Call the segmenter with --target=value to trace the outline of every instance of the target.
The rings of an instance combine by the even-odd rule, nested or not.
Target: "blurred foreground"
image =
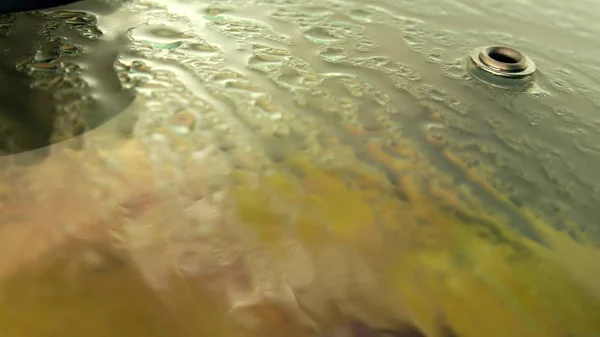
[[[566,3],[553,1],[542,7],[529,2],[469,1],[319,1],[267,0],[239,1],[97,1],[80,2],[58,11],[0,16],[0,43],[6,46],[2,101],[14,102],[1,107],[0,189],[0,337],[237,337],[385,337],[600,337],[600,285],[599,210],[600,124],[596,119],[600,102],[599,63],[588,47],[597,45],[600,28],[583,0]],[[468,77],[463,58],[473,47],[491,44],[511,44],[532,56],[540,69],[534,89],[520,93],[492,89]],[[17,117],[25,115],[40,119],[37,126]],[[505,22],[532,20],[525,28]]]
[[[379,174],[345,166],[322,168],[303,158],[286,161],[261,175],[244,168],[222,173],[210,144],[200,153],[190,153],[185,141],[177,145],[180,158],[189,158],[183,162],[152,161],[151,153],[161,153],[160,146],[174,146],[175,137],[147,142],[130,140],[101,152],[90,145],[83,151],[75,151],[63,142],[43,164],[27,169],[3,171],[0,247],[1,251],[0,330],[3,336],[247,336],[364,336],[365,331],[356,328],[357,321],[370,327],[372,336],[387,336],[390,331],[420,330],[425,336],[447,336],[450,329],[456,336],[594,336],[600,329],[597,315],[600,309],[599,250],[583,238],[579,242],[553,229],[524,208],[514,210],[533,224],[545,246],[510,231],[501,217],[495,217],[470,198],[467,190],[459,195],[444,186],[449,181],[409,148],[398,148],[409,160],[404,162],[378,157],[395,172],[402,189],[389,183]],[[367,149],[371,156],[383,156],[380,148]],[[89,135],[87,144],[94,144],[94,137]]]

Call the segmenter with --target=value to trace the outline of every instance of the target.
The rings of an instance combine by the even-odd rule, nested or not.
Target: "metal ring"
[[[478,48],[472,51],[470,57],[473,63],[479,68],[494,75],[509,78],[522,78],[532,74],[535,72],[536,68],[535,64],[529,57],[513,48],[501,46],[487,46]]]

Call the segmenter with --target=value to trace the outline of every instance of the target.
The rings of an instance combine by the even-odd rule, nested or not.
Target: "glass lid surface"
[[[23,13],[15,10],[53,6],[65,2],[1,4],[0,26],[0,337],[194,337],[198,336],[401,337],[588,337],[600,335],[600,167],[600,3],[588,0],[534,2],[529,0],[248,0],[206,1],[178,0],[87,0]]]

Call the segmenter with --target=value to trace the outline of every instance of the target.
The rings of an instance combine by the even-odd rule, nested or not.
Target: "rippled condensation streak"
[[[396,88],[407,91],[415,98],[407,98],[404,102],[412,100],[437,116],[443,116],[443,122],[439,122],[431,129],[429,120],[420,122],[426,131],[438,130],[433,136],[423,135],[433,144],[447,144],[448,148],[469,166],[476,165],[490,180],[497,181],[496,187],[511,195],[514,205],[537,203],[540,210],[553,218],[564,212],[566,217],[575,217],[590,230],[595,230],[589,220],[594,217],[593,205],[598,195],[588,187],[596,185],[596,180],[583,162],[597,158],[594,144],[598,131],[592,112],[597,108],[598,82],[589,82],[586,74],[572,75],[578,68],[558,63],[567,57],[568,50],[549,50],[544,56],[538,53],[545,48],[532,40],[505,32],[499,33],[497,27],[481,36],[480,32],[464,27],[439,24],[436,30],[434,20],[426,21],[430,7],[409,18],[401,15],[403,7],[399,4],[395,6],[368,6],[357,13],[356,9],[340,7],[337,12],[316,9],[310,6],[274,11],[273,17],[297,22],[300,27],[310,21],[304,34],[310,40],[319,45],[328,45],[321,53],[324,61],[372,69],[390,79]],[[532,55],[547,70],[539,76],[538,87],[524,95],[513,95],[481,89],[479,85],[468,80],[464,66],[464,55],[474,46],[490,42],[514,44]],[[379,47],[384,56],[350,57],[341,44],[348,39],[343,32],[359,41],[367,33],[357,37],[356,30],[368,31],[368,25],[356,25],[361,19],[370,18],[385,25],[377,27],[388,40],[403,39],[394,49]],[[578,103],[575,111],[562,112],[557,106],[565,106],[574,101]],[[451,12],[451,6],[445,7],[445,16],[460,15],[464,5]],[[528,139],[515,138],[514,127],[519,127]],[[486,145],[473,147],[466,134],[480,143],[484,138]],[[552,153],[568,165],[558,165],[548,156]],[[439,65],[448,77],[440,78],[437,71],[430,71]],[[480,98],[470,93],[468,101],[461,97],[473,90],[480,93]],[[491,105],[503,106],[505,110],[482,108]],[[343,20],[334,21],[348,12],[346,27]],[[379,46],[384,44],[373,40],[368,45]],[[569,100],[564,88],[569,88],[572,93]],[[361,42],[353,46],[360,52]],[[493,174],[487,167],[496,167]],[[519,167],[518,161],[528,164]],[[285,16],[285,10],[293,14]],[[578,123],[571,128],[567,124]],[[394,62],[397,69],[390,68]],[[312,36],[319,33],[320,39]],[[559,71],[555,74],[550,74],[555,69]],[[573,83],[582,80],[588,83]],[[548,198],[537,198],[544,194]],[[381,82],[381,76],[374,81]],[[550,113],[558,110],[559,114]],[[513,168],[498,169],[508,166]]]
[[[517,22],[537,6],[528,2],[508,14],[505,3],[489,8],[457,1],[416,3],[409,1],[325,1],[260,0],[248,2],[132,1],[123,6],[137,18],[126,24],[127,43],[111,41],[119,53],[110,51],[100,67],[88,59],[82,69],[63,60],[103,51],[102,16],[71,10],[42,14],[49,19],[42,31],[52,37],[18,68],[33,75],[41,68],[53,73],[87,72],[87,77],[75,76],[82,87],[102,71],[116,75],[126,92],[136,92],[132,105],[105,127],[85,135],[85,144],[76,152],[61,147],[53,159],[27,173],[2,172],[29,189],[6,203],[6,209],[31,201],[39,210],[30,215],[31,224],[43,221],[53,210],[46,205],[59,204],[62,211],[48,222],[57,228],[75,228],[37,249],[38,255],[74,238],[102,237],[101,243],[122,250],[144,279],[130,282],[146,285],[184,321],[191,315],[214,317],[195,302],[196,295],[215,305],[214,324],[208,320],[185,327],[194,332],[214,326],[207,334],[223,333],[228,325],[218,320],[222,309],[246,330],[258,335],[286,331],[300,336],[321,335],[400,335],[395,326],[406,326],[442,336],[443,317],[436,312],[414,319],[407,311],[397,293],[372,292],[387,287],[380,277],[390,256],[403,256],[392,245],[423,247],[448,231],[440,219],[429,230],[421,229],[431,213],[485,227],[497,217],[524,229],[537,220],[523,210],[525,206],[560,224],[571,218],[586,226],[599,211],[593,207],[600,196],[593,168],[597,166],[597,122],[593,114],[598,105],[597,63],[566,50],[554,48],[501,23],[488,30],[487,20],[504,12]],[[527,93],[512,93],[486,87],[468,78],[463,58],[472,47],[490,43],[512,43],[532,56],[542,69],[537,86]],[[69,182],[81,185],[75,194],[60,194],[60,184],[36,176],[35,172],[68,172]],[[78,92],[78,99],[102,92],[105,105],[119,99],[121,90],[114,91],[114,81],[104,80],[87,92]],[[423,256],[427,268],[405,278],[423,279],[452,267]],[[511,257],[518,261],[530,252],[496,232],[498,241],[516,251]],[[97,255],[84,253],[75,243],[72,256],[84,256],[74,267],[94,265]],[[347,320],[358,319],[381,328],[349,330]],[[18,210],[3,216],[7,224],[18,224]],[[562,62],[569,57],[583,62],[585,71]],[[549,327],[525,327],[520,332],[554,331]],[[6,29],[13,17],[1,17],[0,34]],[[397,225],[401,217],[404,234],[384,226]],[[561,25],[576,25],[576,19],[568,15]],[[409,233],[424,230],[422,243]],[[65,26],[69,37],[53,38]],[[277,323],[267,330],[260,318]],[[537,32],[548,24],[539,22],[531,30]],[[223,304],[201,291],[225,298]],[[177,324],[165,319],[164,331]],[[39,85],[53,86],[43,75]],[[19,262],[35,260],[34,252]],[[87,220],[97,214],[99,225]],[[310,158],[310,166],[297,158]],[[61,195],[61,203],[51,201]]]
[[[511,214],[524,205],[536,205],[539,211],[559,223],[574,216],[585,225],[595,211],[591,206],[598,193],[590,188],[595,180],[579,163],[589,151],[583,148],[586,136],[573,143],[571,135],[547,138],[549,132],[560,131],[560,120],[548,112],[563,99],[557,93],[571,93],[581,101],[583,111],[594,107],[594,89],[583,89],[585,84],[573,84],[573,89],[550,74],[542,74],[537,87],[525,94],[515,94],[484,88],[469,79],[464,68],[464,55],[474,46],[494,41],[521,46],[544,65],[559,61],[536,54],[528,40],[495,30],[484,33],[442,21],[435,27],[432,21],[435,5],[419,7],[397,4],[371,4],[361,7],[352,3],[302,4],[283,1],[265,4],[194,6],[187,4],[171,7],[170,18],[156,15],[155,20],[165,26],[162,31],[186,31],[186,37],[173,36],[171,40],[161,44],[164,35],[150,36],[151,28],[137,27],[131,35],[140,34],[140,49],[150,68],[168,68],[178,79],[189,78],[184,84],[192,93],[208,92],[207,103],[218,107],[224,136],[238,139],[220,146],[221,151],[231,152],[230,144],[249,139],[254,156],[261,157],[260,163],[278,162],[288,153],[308,153],[328,165],[352,165],[368,170],[374,167],[385,174],[390,173],[365,152],[374,144],[384,147],[388,154],[409,141],[417,144],[434,164],[447,168],[499,210]],[[216,55],[200,59],[186,49],[189,43],[199,45]],[[597,131],[584,112],[579,112],[577,121],[588,128],[591,139]],[[489,195],[490,187],[507,193],[509,203]],[[463,5],[442,10],[443,16],[459,15]],[[513,218],[518,227],[527,227],[526,220]],[[385,45],[385,40],[398,40],[393,49]],[[278,33],[290,29],[290,23],[295,34]],[[468,101],[461,97],[471,92]],[[376,21],[379,34],[372,28]],[[561,77],[570,71],[560,70]],[[188,29],[177,26],[184,22]],[[481,184],[482,179],[491,185]]]
[[[411,79],[423,81],[402,83],[397,76],[390,76],[396,87],[403,88],[419,99],[419,104],[444,116],[445,123],[439,123],[433,129],[438,131],[433,139],[433,143],[446,144],[469,165],[479,165],[482,172],[489,171],[485,166],[504,167],[510,162],[515,169],[495,170],[495,179],[501,180],[497,187],[512,195],[515,205],[537,202],[540,208],[554,218],[558,209],[571,209],[568,216],[575,216],[591,230],[593,226],[588,220],[593,217],[592,202],[598,196],[587,186],[594,186],[596,180],[582,163],[587,160],[595,160],[594,140],[598,132],[592,112],[597,108],[597,82],[588,82],[589,75],[572,76],[577,68],[559,63],[571,53],[566,49],[558,50],[553,48],[544,55],[539,54],[545,48],[534,41],[507,32],[499,32],[498,26],[483,35],[477,30],[450,24],[443,21],[430,20],[428,10],[435,7],[424,6],[422,11],[400,4],[393,6],[372,5],[360,10],[363,17],[375,17],[377,22],[396,29],[391,30],[378,26],[387,40],[402,39],[402,43],[382,52],[381,61],[365,64],[362,58],[348,58],[345,50],[336,45],[322,54],[326,61],[366,66],[385,74],[391,72],[382,64],[399,49],[405,51],[402,57],[410,59],[410,69],[434,69],[439,64],[448,77],[461,84],[436,76],[440,71],[421,71],[421,76]],[[468,80],[464,67],[464,55],[474,46],[491,42],[514,44],[532,55],[545,70],[539,77],[538,86],[530,94],[518,95],[491,92]],[[444,16],[458,18],[462,5],[451,11],[452,6],[445,6]],[[559,169],[546,154],[553,153],[569,165]],[[565,106],[574,99],[577,103],[577,112],[563,111],[555,106]],[[480,143],[484,139],[489,139],[485,146],[470,146],[467,134]],[[520,127],[529,140],[515,138],[514,127]],[[400,15],[405,7],[417,14],[409,19]],[[484,109],[491,104],[504,106],[506,110]],[[331,14],[321,21],[323,25],[329,25],[335,14]],[[473,90],[480,93],[480,97],[470,94],[468,101],[461,98]],[[517,161],[528,162],[527,166],[518,167]],[[415,57],[411,51],[425,56],[425,63],[422,57]],[[521,6],[523,17],[529,8]],[[574,94],[568,96],[564,93],[566,88]],[[548,195],[548,198],[537,198],[539,194]],[[421,85],[424,80],[434,85]],[[557,76],[569,78],[568,83]],[[483,9],[478,15],[487,15]],[[588,83],[572,83],[583,80]],[[558,109],[560,115],[552,114]],[[574,121],[577,125],[568,127]],[[291,12],[303,12],[299,9]]]

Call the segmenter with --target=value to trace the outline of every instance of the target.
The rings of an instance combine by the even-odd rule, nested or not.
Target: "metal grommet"
[[[471,52],[470,57],[471,61],[479,68],[491,74],[506,78],[522,78],[534,73],[536,69],[535,63],[528,57],[524,54],[513,48],[501,46],[487,46],[483,47],[477,48]]]

